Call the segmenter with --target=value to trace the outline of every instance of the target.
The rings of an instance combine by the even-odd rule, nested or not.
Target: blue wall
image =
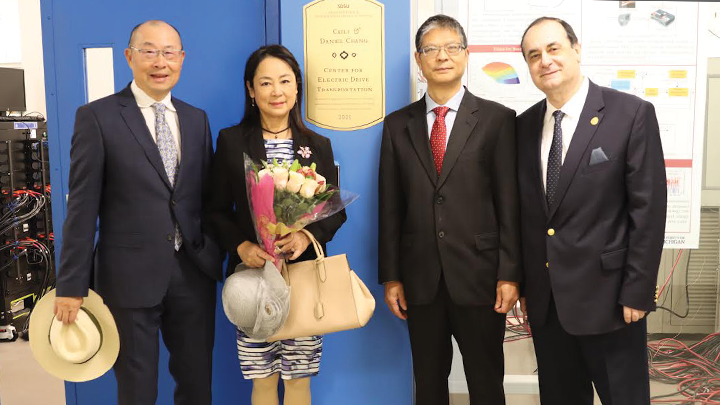
[[[331,139],[336,160],[341,164],[341,187],[360,194],[360,198],[348,208],[348,220],[328,247],[330,253],[346,252],[352,267],[366,283],[375,297],[377,305],[375,315],[366,327],[360,330],[328,335],[325,339],[320,375],[313,380],[313,403],[323,405],[337,404],[358,405],[382,404],[393,405],[408,405],[412,403],[412,374],[408,334],[405,322],[393,317],[385,305],[383,287],[377,284],[377,251],[378,214],[377,175],[382,128],[382,123],[366,129],[349,132],[328,130],[310,125],[311,129]],[[410,0],[385,0],[385,48],[386,114],[401,108],[410,103]],[[303,68],[304,57],[302,7],[310,1],[298,0],[282,0],[281,5],[281,42],[293,52]]]
[[[187,53],[181,79],[172,94],[207,111],[214,135],[239,121],[243,106],[243,72],[245,62],[250,53],[262,44],[280,42],[291,50],[302,65],[304,59],[302,39],[302,7],[306,1],[292,0],[215,0],[211,3],[181,0],[103,2],[94,0],[41,0],[49,140],[52,171],[54,222],[57,251],[61,247],[71,139],[75,110],[85,102],[83,48],[87,46],[113,46],[115,89],[121,90],[133,78],[123,56],[131,27],[142,21],[155,18],[167,20],[180,30]],[[377,172],[382,123],[368,129],[351,132],[339,132],[316,128],[312,129],[332,139],[336,159],[341,165],[342,187],[362,195],[348,210],[348,220],[329,247],[329,254],[347,252],[351,265],[371,289],[377,301],[376,313],[368,325],[360,330],[331,334],[326,337],[320,375],[313,379],[313,403],[319,405],[408,405],[412,403],[412,377],[409,345],[405,323],[392,317],[384,303],[382,286],[377,285]],[[386,107],[388,113],[409,104],[410,0],[385,0],[386,32]],[[214,404],[249,404],[251,384],[243,380],[237,361],[233,328],[218,302],[213,382]],[[111,372],[97,380],[83,384],[66,383],[67,405],[115,404],[116,385]],[[172,404],[173,383],[167,371],[167,352],[162,348],[158,405]]]

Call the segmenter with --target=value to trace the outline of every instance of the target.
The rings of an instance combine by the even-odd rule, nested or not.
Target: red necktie
[[[438,176],[440,175],[446,146],[447,132],[445,121],[445,117],[451,108],[447,107],[436,107],[431,110],[435,113],[436,117],[435,121],[432,127],[430,141],[434,161]]]

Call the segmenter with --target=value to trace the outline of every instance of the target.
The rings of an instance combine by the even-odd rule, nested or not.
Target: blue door
[[[88,101],[85,75],[85,48],[112,47],[115,92],[121,90],[132,80],[132,74],[123,55],[133,26],[148,19],[162,19],[174,25],[180,32],[186,53],[182,74],[172,95],[207,111],[214,135],[219,129],[239,122],[243,108],[243,82],[244,64],[249,54],[266,42],[265,0],[161,1],[127,0],[119,1],[75,0],[42,0],[43,38],[52,172],[54,223],[58,253],[62,242],[62,222],[65,216],[65,196],[67,192],[70,146],[76,109]],[[232,403],[228,398],[250,398],[250,384],[243,382],[234,352],[233,329],[218,306],[216,334],[214,393],[216,404]],[[67,405],[115,404],[116,384],[111,372],[97,380],[80,384],[66,383]],[[158,404],[172,404],[173,382],[167,370],[167,352],[162,348]],[[188,330],[190,334],[203,332]]]
[[[76,108],[88,102],[85,75],[85,48],[112,47],[115,91],[119,91],[133,79],[123,55],[132,27],[149,19],[162,19],[174,25],[181,34],[186,55],[181,77],[172,94],[207,111],[214,136],[220,129],[239,123],[243,109],[243,77],[245,61],[251,52],[265,43],[283,43],[303,63],[302,6],[312,0],[159,0],[154,2],[137,0],[41,0],[49,135],[52,171],[54,224],[58,252],[62,243],[61,229],[65,213],[70,145]],[[382,123],[369,128],[351,132],[332,131],[310,126],[313,130],[332,139],[336,161],[341,165],[342,187],[360,194],[361,198],[348,209],[348,219],[329,246],[329,254],[347,253],[350,263],[374,294],[377,306],[373,320],[363,329],[326,336],[320,375],[312,383],[313,403],[317,405],[411,405],[413,400],[409,342],[405,323],[393,317],[384,305],[383,288],[377,284],[377,170]],[[410,103],[410,0],[380,0],[385,6],[386,114]],[[251,384],[242,378],[235,353],[234,330],[218,302],[214,356],[213,404],[249,404]],[[110,372],[96,381],[81,384],[66,383],[67,405],[115,405],[116,387],[114,376]],[[167,370],[167,352],[162,348],[158,404],[172,404],[173,382]]]

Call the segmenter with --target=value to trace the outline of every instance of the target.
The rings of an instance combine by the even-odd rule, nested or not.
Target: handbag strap
[[[320,282],[325,282],[327,278],[327,275],[324,260],[325,262],[325,256],[322,247],[313,234],[305,229],[301,229],[300,232],[303,232],[311,241],[313,245],[316,255],[315,261],[317,274]]]
[[[311,241],[316,254],[315,265],[316,274],[315,281],[317,296],[314,313],[315,317],[319,320],[323,318],[324,314],[324,307],[322,302],[321,289],[322,291],[321,284],[327,280],[327,275],[325,265],[325,257],[322,247],[312,233],[302,228],[299,232],[303,232]],[[282,260],[281,269],[281,273],[286,282],[286,284],[290,286],[289,270],[287,265],[286,260]]]

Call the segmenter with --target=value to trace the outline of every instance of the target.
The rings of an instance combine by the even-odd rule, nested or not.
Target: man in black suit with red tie
[[[455,337],[461,351],[471,404],[501,405],[505,403],[503,388],[504,361],[503,350],[505,315],[517,300],[520,275],[519,221],[515,150],[515,112],[501,105],[476,97],[461,85],[468,58],[467,40],[460,24],[449,16],[437,15],[427,20],[417,31],[415,58],[429,86],[424,98],[387,116],[382,139],[379,178],[379,281],[385,285],[385,300],[392,312],[401,319],[407,319],[413,360],[417,405],[443,405],[449,402],[447,379],[451,369],[452,351],[451,336]]]
[[[522,50],[534,84],[548,96],[518,117],[518,175],[520,191],[524,281],[523,311],[527,310],[537,356],[541,401],[543,405],[592,405],[594,385],[603,404],[622,405],[650,404],[646,345],[646,313],[655,309],[657,294],[656,280],[663,242],[667,199],[664,161],[657,119],[652,104],[634,96],[595,85],[580,73],[581,48],[571,26],[559,19],[544,17],[533,22],[523,35]]]

